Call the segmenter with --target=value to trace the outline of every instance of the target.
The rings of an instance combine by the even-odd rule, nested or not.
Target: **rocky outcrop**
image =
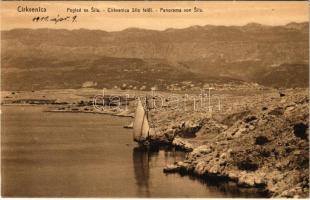
[[[161,127],[160,126],[155,128],[155,133],[154,135],[150,135],[150,142],[154,144],[169,144],[179,148],[187,151],[191,151],[193,147],[187,142],[181,138],[190,138],[195,137],[195,134],[199,131],[202,126],[202,122],[199,120],[193,120],[191,121],[185,121],[187,122],[182,121],[173,125],[172,125]]]
[[[233,114],[217,120],[213,120],[212,123],[218,123],[218,126],[211,125],[214,127],[224,127],[220,133],[203,141],[203,145],[196,147],[189,153],[184,161],[175,163],[164,169],[165,173],[179,172],[182,173],[194,174],[202,177],[209,176],[228,179],[234,181],[240,186],[261,188],[268,191],[269,195],[275,197],[309,197],[309,122],[308,120],[309,116],[308,93],[295,94],[285,92],[286,95],[281,97],[281,100],[274,98],[265,99],[269,106],[262,103],[256,105],[247,109],[249,110]],[[207,122],[201,128],[199,132],[200,137],[194,138],[197,140],[202,140],[204,135],[203,131],[209,131]],[[185,146],[184,142],[180,141],[176,138],[176,143]]]
[[[193,149],[193,145],[190,143],[179,137],[177,137],[172,141],[172,145],[178,149],[186,151],[192,151]]]

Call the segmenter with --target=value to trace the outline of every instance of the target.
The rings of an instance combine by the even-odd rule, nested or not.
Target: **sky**
[[[168,28],[184,28],[195,25],[241,25],[253,22],[268,25],[283,25],[292,22],[303,22],[308,21],[309,16],[308,1],[267,2],[265,1],[257,2],[250,1],[210,2],[130,2],[67,2],[63,1],[59,2],[5,2],[1,1],[1,30],[7,30],[17,28],[53,28],[78,29],[82,28],[89,29],[96,29],[110,31],[117,31],[132,27],[159,30],[164,30]],[[158,12],[148,13],[109,13],[105,12],[95,13],[77,13],[76,22],[61,22],[56,24],[52,22],[38,22],[36,23],[31,20],[35,17],[41,17],[48,16],[51,18],[58,16],[62,17],[76,15],[67,11],[68,8],[89,8],[95,7],[101,10],[109,8],[152,8]],[[189,8],[193,9],[195,7],[203,9],[203,12],[176,13],[165,13],[159,12],[161,8]],[[35,13],[17,12],[18,6],[25,7],[43,7],[47,9],[47,13]]]

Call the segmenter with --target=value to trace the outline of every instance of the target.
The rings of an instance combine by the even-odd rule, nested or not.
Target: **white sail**
[[[143,119],[143,123],[141,133],[141,139],[143,140],[147,139],[150,127],[149,126],[148,120],[146,114],[146,112]]]
[[[147,138],[149,130],[149,124],[147,118],[146,113],[144,109],[140,100],[138,100],[138,104],[136,109],[134,122],[133,127],[133,132],[134,140],[137,141],[143,141]]]

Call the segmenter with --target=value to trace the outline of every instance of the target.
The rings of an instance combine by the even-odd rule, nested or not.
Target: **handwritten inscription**
[[[35,22],[52,22],[56,24],[62,22],[73,22],[71,23],[77,22],[77,15],[71,16],[66,16],[62,17],[59,15],[57,15],[57,17],[44,16],[40,17],[41,16],[35,17],[34,17],[32,21]]]

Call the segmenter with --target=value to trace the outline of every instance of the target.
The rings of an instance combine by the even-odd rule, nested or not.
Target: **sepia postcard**
[[[38,197],[75,198],[282,198],[309,198],[309,3],[305,1],[1,1],[1,197],[34,198]]]

